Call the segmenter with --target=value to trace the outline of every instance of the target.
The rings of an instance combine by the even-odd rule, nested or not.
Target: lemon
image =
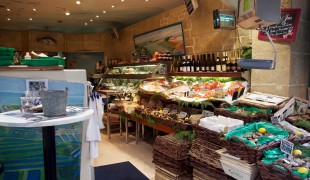
[[[185,120],[189,120],[188,116],[187,118],[186,116]]]
[[[297,172],[299,173],[308,175],[309,170],[305,167],[301,167],[299,168],[298,168]]]
[[[300,136],[303,134],[301,131],[297,130],[296,132],[295,130],[295,135]]]
[[[293,151],[293,154],[296,156],[301,156],[302,154],[302,152],[300,150],[296,149]]]
[[[259,133],[264,134],[268,131],[264,128],[259,128],[258,131]]]

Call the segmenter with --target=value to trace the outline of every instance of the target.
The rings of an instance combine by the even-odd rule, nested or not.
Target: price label
[[[272,123],[276,123],[280,122],[278,117],[270,117]]]
[[[291,155],[293,151],[294,147],[294,144],[291,142],[284,139],[280,141],[282,142],[281,143],[280,147],[281,151],[287,154],[290,154]]]
[[[163,111],[164,114],[168,114],[169,110],[169,108],[164,108]]]
[[[181,111],[178,116],[178,118],[182,118],[181,119],[186,117],[187,116],[187,112],[185,112]]]
[[[214,115],[214,113],[210,111],[204,110],[203,109],[202,116],[203,117],[209,117]]]
[[[177,114],[177,110],[173,110],[169,113],[173,114]]]

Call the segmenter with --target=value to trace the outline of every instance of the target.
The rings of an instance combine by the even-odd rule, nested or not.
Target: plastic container
[[[59,60],[51,59],[30,59],[32,60],[26,59],[21,59],[20,62],[22,65],[35,66],[58,66],[59,64]]]
[[[200,124],[199,125],[210,130],[220,133],[223,132],[228,132],[244,124],[245,123],[241,120],[230,118],[225,117],[221,116],[209,116],[211,117],[207,117],[200,120]]]
[[[12,60],[0,60],[0,66],[4,66],[13,65],[14,63],[14,61]]]
[[[29,53],[30,52],[26,52],[26,56],[25,54],[24,59],[31,59],[31,57]]]
[[[251,169],[252,170],[245,169],[242,167],[225,161],[220,159],[220,161],[225,173],[230,176],[236,179],[241,180],[254,180],[256,177],[258,173],[258,168],[256,166]],[[255,165],[254,163],[253,165]]]
[[[61,116],[66,114],[67,98],[68,93],[68,89],[64,90],[41,90],[41,96],[43,111],[44,116],[52,117],[57,116]]]

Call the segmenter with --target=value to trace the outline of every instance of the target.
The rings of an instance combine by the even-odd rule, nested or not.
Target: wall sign
[[[267,26],[269,27],[262,28],[269,32],[270,37],[274,40],[277,41],[294,42],[296,38],[297,30],[300,17],[301,9],[282,9],[281,12],[281,20],[278,24]],[[259,30],[258,39],[264,40],[268,40],[268,38],[266,34]]]

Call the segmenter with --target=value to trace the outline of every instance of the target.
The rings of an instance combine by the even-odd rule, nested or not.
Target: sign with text
[[[280,147],[281,151],[287,154],[290,154],[291,155],[294,149],[294,144],[291,142],[284,139],[280,141],[282,142],[281,143]]]
[[[268,32],[271,38],[275,41],[279,41],[294,42],[296,38],[297,30],[300,17],[301,9],[282,9],[281,12],[281,21],[277,24],[271,25],[267,27],[261,28]],[[264,40],[268,40],[267,34],[259,30],[258,39]]]

